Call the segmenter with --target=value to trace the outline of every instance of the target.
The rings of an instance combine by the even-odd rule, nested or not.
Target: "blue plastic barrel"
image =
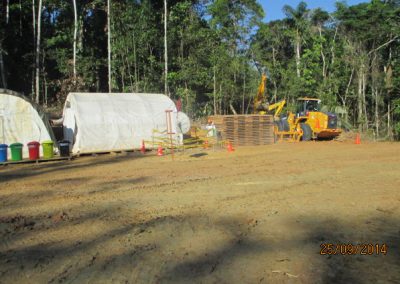
[[[7,160],[7,151],[8,145],[6,144],[0,144],[0,162],[6,162]]]

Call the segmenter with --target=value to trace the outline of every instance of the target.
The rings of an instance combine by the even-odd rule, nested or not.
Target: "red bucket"
[[[29,159],[31,160],[35,160],[39,159],[39,155],[40,143],[36,141],[32,141],[27,144],[28,145],[29,153]]]

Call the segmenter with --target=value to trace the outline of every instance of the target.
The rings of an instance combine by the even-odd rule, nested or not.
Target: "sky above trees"
[[[284,5],[289,5],[293,7],[297,6],[301,0],[281,0],[283,1],[275,0],[259,0],[264,9],[266,15],[265,19],[267,22],[278,19],[281,19],[285,17],[285,15],[282,10]],[[331,0],[308,0],[305,1],[310,9],[321,8],[326,11],[331,12],[335,10],[335,3],[339,1]],[[348,5],[353,5],[365,2],[369,2],[364,0],[349,0],[345,1]]]

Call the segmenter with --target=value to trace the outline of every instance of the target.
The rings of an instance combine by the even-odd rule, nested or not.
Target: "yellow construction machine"
[[[266,109],[268,108],[268,104],[265,98],[264,92],[265,94],[265,88],[267,81],[267,77],[265,73],[262,73],[261,81],[258,88],[257,94],[253,102],[253,105],[254,113],[262,114],[266,114]]]
[[[281,114],[286,102],[285,100],[280,101],[270,105],[264,96],[265,86],[267,78],[264,73],[254,102],[254,113],[260,114],[273,113],[275,124],[275,134],[281,141],[285,136],[295,141],[301,140],[306,141],[313,139],[332,139],[338,136],[343,131],[337,127],[337,117],[335,114],[321,111],[321,100],[314,98],[305,97],[297,99],[296,113],[288,111],[286,116],[282,116]]]

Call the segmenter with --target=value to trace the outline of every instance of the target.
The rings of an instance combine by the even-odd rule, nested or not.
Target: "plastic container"
[[[49,140],[48,141],[44,141],[42,142],[43,154],[43,158],[46,159],[50,159],[54,157],[54,153],[53,148],[54,144],[53,141]]]
[[[7,160],[7,153],[8,145],[6,144],[0,144],[0,162],[6,162]]]
[[[66,140],[58,141],[59,147],[60,156],[65,157],[69,157],[70,155],[70,142]]]
[[[40,143],[36,141],[32,141],[27,144],[29,152],[29,159],[31,160],[35,160],[39,159],[39,155]]]
[[[21,161],[22,159],[22,154],[23,144],[16,142],[18,143],[14,143],[9,146],[11,150],[11,160],[14,161]]]

